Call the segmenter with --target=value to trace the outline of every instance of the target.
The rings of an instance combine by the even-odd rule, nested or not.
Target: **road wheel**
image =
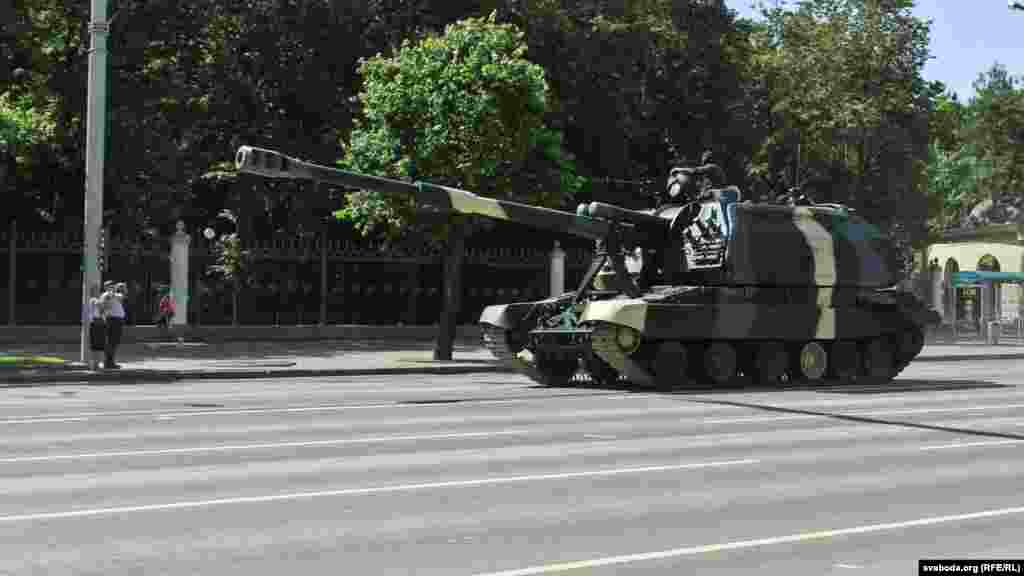
[[[723,385],[731,382],[737,376],[737,355],[735,349],[731,344],[724,342],[713,342],[704,349],[703,362],[704,373],[715,385]]]
[[[872,384],[883,384],[891,380],[894,373],[895,361],[893,352],[886,338],[874,338],[866,344],[862,356],[862,369],[861,374]]]
[[[825,376],[828,365],[828,354],[824,348],[820,343],[812,341],[804,344],[800,349],[797,356],[797,363],[798,373],[805,379],[809,381],[814,382],[821,380]]]
[[[619,374],[614,368],[590,350],[584,357],[584,367],[591,378],[594,386],[607,387],[616,386],[619,382]]]
[[[762,342],[754,345],[751,361],[751,375],[755,383],[761,385],[768,385],[778,383],[786,370],[788,362],[786,350],[781,342]]]
[[[678,342],[663,342],[658,346],[653,363],[655,385],[661,390],[670,390],[678,386],[684,385],[688,381],[689,360],[688,349]]]
[[[924,345],[924,335],[920,328],[915,326],[911,326],[901,333],[898,342],[899,356],[899,364],[904,366],[910,363],[921,351]]]
[[[831,348],[829,367],[831,377],[841,383],[850,383],[856,380],[861,362],[860,355],[857,344],[851,341],[839,341],[834,343]]]
[[[543,354],[538,356],[536,368],[541,377],[543,384],[550,387],[561,387],[568,386],[573,376],[578,368],[578,360],[574,357],[564,357],[562,358],[552,355]]]

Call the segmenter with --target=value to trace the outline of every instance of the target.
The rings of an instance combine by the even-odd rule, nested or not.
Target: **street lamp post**
[[[92,287],[99,288],[102,278],[99,268],[98,245],[103,213],[103,161],[105,153],[107,70],[107,39],[109,31],[108,12],[108,0],[91,0],[91,43],[89,55],[87,98],[86,181],[84,207],[84,237],[82,271],[83,277],[82,310],[87,310]],[[89,360],[89,323],[82,321],[80,354],[82,363]]]

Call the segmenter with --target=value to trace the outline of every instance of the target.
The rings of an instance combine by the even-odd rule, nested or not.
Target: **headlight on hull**
[[[626,354],[630,354],[636,351],[640,343],[640,337],[638,332],[633,328],[626,326],[618,326],[616,333],[616,342],[620,349]]]

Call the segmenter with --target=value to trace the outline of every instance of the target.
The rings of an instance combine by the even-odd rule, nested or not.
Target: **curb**
[[[153,325],[136,325],[126,326],[122,335],[122,344],[159,342],[181,338],[185,340],[213,343],[226,342],[303,342],[364,340],[433,342],[439,337],[439,327],[435,325],[381,325],[331,324],[327,325],[287,325],[283,326],[257,325],[174,326],[165,332]],[[80,343],[81,325],[62,325],[58,326],[0,326],[0,345],[55,344],[75,345]],[[475,323],[456,326],[456,340],[480,342],[479,328]]]
[[[170,382],[185,380],[226,380],[315,377],[388,375],[454,375],[480,373],[514,373],[516,370],[498,365],[473,366],[469,365],[453,366],[395,367],[317,370],[307,369],[277,370],[197,371],[121,370],[115,372],[87,373],[64,371],[51,374],[38,374],[20,375],[0,383],[0,388],[42,384],[91,383],[125,383]]]
[[[913,360],[911,365],[916,363],[939,362],[969,361],[986,360],[1003,360],[1024,359],[1024,353],[1008,353],[1004,354],[970,354],[943,356],[937,356],[919,357]]]
[[[302,369],[230,370],[213,371],[139,370],[124,369],[114,372],[83,372],[78,366],[62,369],[51,369],[30,374],[20,374],[11,378],[3,378],[0,388],[20,387],[44,384],[93,383],[98,384],[165,383],[186,380],[233,380],[283,378],[328,377],[388,375],[455,375],[485,373],[517,373],[515,369],[495,363],[484,365],[467,365],[330,369],[324,370]],[[963,361],[1024,359],[1024,353],[984,354],[920,357],[913,363],[927,363]]]

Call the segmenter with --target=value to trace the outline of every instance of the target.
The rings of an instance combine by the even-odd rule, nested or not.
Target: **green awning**
[[[964,272],[957,272],[952,274],[952,282],[954,285],[975,284],[982,282],[1013,283],[1024,283],[1024,273],[1006,272],[978,271],[968,271]]]

